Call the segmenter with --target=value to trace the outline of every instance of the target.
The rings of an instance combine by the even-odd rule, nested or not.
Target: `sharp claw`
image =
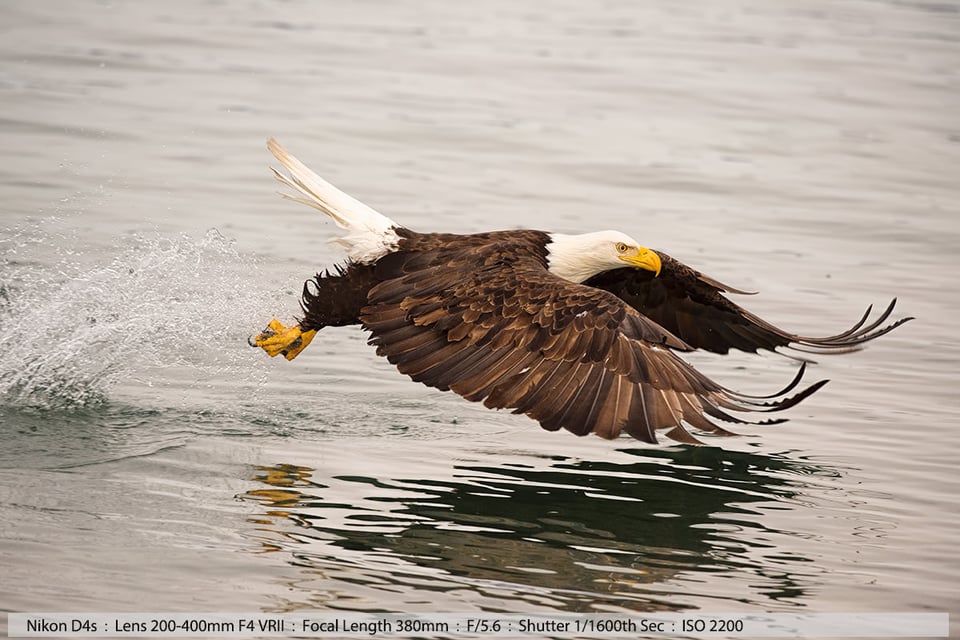
[[[286,327],[274,318],[262,332],[248,339],[248,343],[252,346],[262,348],[271,358],[281,354],[288,360],[295,358],[311,341],[316,334],[316,330],[303,331],[300,326]]]
[[[258,334],[250,336],[248,339],[248,344],[253,347],[260,347],[262,343],[275,335],[275,332],[268,328]]]

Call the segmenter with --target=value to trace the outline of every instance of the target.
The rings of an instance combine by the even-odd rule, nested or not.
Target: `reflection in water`
[[[375,609],[376,591],[387,592],[395,604],[398,592],[466,592],[459,598],[466,606],[497,610],[499,601],[570,611],[621,608],[636,610],[674,610],[688,606],[677,602],[676,593],[694,593],[704,575],[746,571],[755,575],[754,604],[797,606],[805,593],[805,557],[778,558],[762,567],[750,553],[775,531],[760,523],[760,509],[777,509],[777,503],[797,500],[807,476],[835,473],[777,456],[761,456],[709,448],[626,451],[637,459],[627,464],[554,458],[513,462],[496,467],[463,465],[454,467],[451,479],[389,479],[343,475],[315,483],[312,468],[287,464],[257,467],[254,479],[266,486],[249,491],[242,497],[262,503],[264,511],[252,519],[263,551],[292,553],[292,563],[303,570],[295,588],[307,601],[287,603],[280,608],[319,607]],[[337,580],[356,586],[348,592],[335,593]],[[407,602],[408,607],[429,609],[431,602]]]

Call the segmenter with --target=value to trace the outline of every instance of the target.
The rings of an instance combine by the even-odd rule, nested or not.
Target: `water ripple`
[[[788,604],[801,602],[807,591],[801,586],[820,573],[802,554],[769,553],[779,535],[790,535],[762,522],[765,508],[791,502],[811,489],[812,477],[836,478],[840,470],[780,456],[765,456],[709,449],[630,452],[631,462],[564,460],[518,464],[515,459],[500,466],[456,464],[447,477],[391,478],[349,475],[332,476],[317,484],[315,468],[287,463],[256,467],[253,479],[263,485],[242,495],[263,509],[251,520],[263,550],[290,553],[290,562],[312,574],[360,567],[370,578],[364,588],[399,593],[429,573],[434,589],[453,590],[467,586],[477,594],[497,590],[534,603],[546,596],[573,611],[611,606],[640,610],[683,608],[681,600],[667,605],[657,595],[669,583],[697,584],[697,577],[737,570],[755,571],[761,579],[747,601],[769,607],[769,598]],[[610,499],[628,501],[629,508],[620,507]]]

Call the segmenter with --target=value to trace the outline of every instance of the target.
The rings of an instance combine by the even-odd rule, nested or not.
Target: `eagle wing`
[[[566,429],[582,436],[590,432],[613,439],[624,430],[640,440],[656,443],[656,430],[666,430],[667,437],[684,442],[698,442],[683,425],[719,435],[731,435],[709,418],[743,423],[728,412],[772,411],[791,407],[825,383],[820,382],[791,397],[782,397],[797,385],[801,374],[778,395],[762,398],[739,394],[723,388],[687,364],[672,350],[690,350],[689,346],[609,292],[557,278],[532,259],[504,260],[477,250],[443,260],[417,252],[392,254],[382,266],[394,275],[371,289],[360,317],[379,353],[414,380],[442,390],[451,390],[469,400],[527,415],[549,430]]]
[[[636,310],[693,347],[723,354],[734,348],[751,353],[763,349],[773,351],[782,346],[812,353],[840,353],[856,350],[864,343],[889,332],[913,318],[905,318],[884,326],[896,303],[895,298],[879,317],[867,323],[873,307],[868,309],[856,324],[844,332],[829,337],[808,337],[785,331],[769,323],[729,300],[723,293],[750,294],[726,285],[697,271],[657,250],[661,260],[661,273],[656,277],[652,272],[631,268],[614,269],[599,274],[583,283],[612,293]]]

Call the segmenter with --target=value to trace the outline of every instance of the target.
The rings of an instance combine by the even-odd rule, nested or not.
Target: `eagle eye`
[[[616,244],[616,249],[618,253],[626,253],[628,249],[628,245],[622,242]]]

